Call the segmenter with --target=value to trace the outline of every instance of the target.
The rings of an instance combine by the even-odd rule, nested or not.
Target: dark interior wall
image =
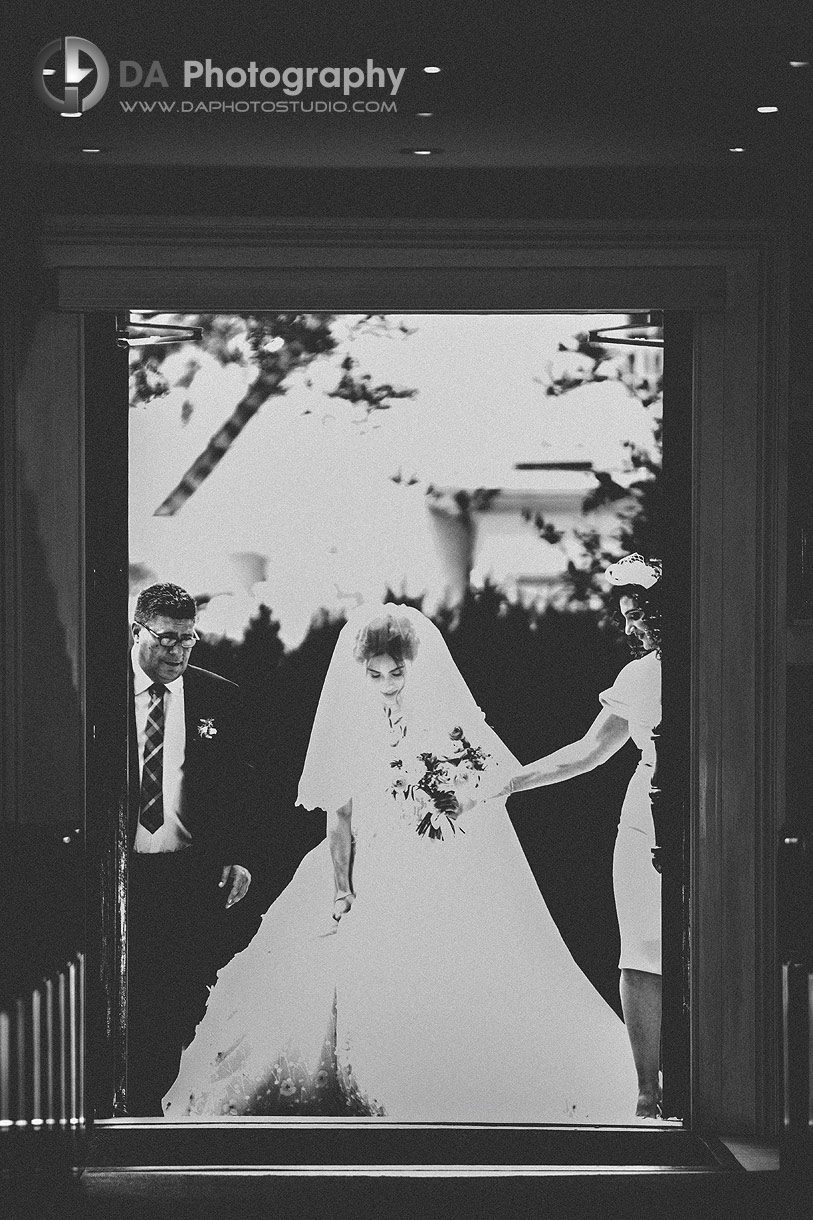
[[[508,171],[416,169],[378,172],[301,170],[291,172],[67,167],[10,173],[0,196],[10,222],[6,232],[7,287],[4,309],[17,340],[6,343],[4,383],[7,455],[17,483],[5,506],[13,525],[5,539],[4,626],[13,618],[20,630],[11,660],[13,677],[5,686],[3,739],[6,744],[0,825],[19,856],[19,876],[42,875],[53,901],[51,917],[38,920],[34,936],[24,901],[13,918],[26,945],[54,946],[52,931],[77,933],[63,913],[75,903],[82,866],[74,842],[63,842],[82,811],[82,638],[80,401],[81,377],[78,320],[67,315],[57,318],[44,341],[50,285],[38,269],[38,240],[44,214],[68,214],[412,217],[659,220],[770,219],[786,226],[790,241],[789,282],[792,303],[789,365],[792,393],[789,445],[789,588],[791,617],[804,617],[810,572],[801,568],[800,530],[812,526],[810,456],[813,391],[809,349],[813,318],[813,225],[808,217],[809,184],[800,173],[756,177],[747,170],[610,170]],[[813,656],[813,632],[796,627],[794,660],[798,670],[789,690],[788,756],[803,757],[809,748],[809,713],[802,703]],[[813,797],[795,786],[798,801]],[[6,649],[15,632],[3,631]]]
[[[807,225],[813,172],[793,163],[767,169],[734,161],[716,166],[551,168],[539,169],[481,169],[421,166],[394,170],[261,169],[160,166],[128,167],[75,164],[9,170],[5,188],[10,213],[16,213],[28,230],[41,213],[274,216],[422,217],[568,219],[674,219],[691,220],[772,217],[791,224]]]
[[[84,923],[83,823],[84,819],[84,614],[82,540],[82,487],[80,318],[50,311],[36,295],[36,274],[16,279],[18,292],[5,299],[2,336],[5,395],[2,420],[4,476],[2,639],[2,791],[0,795],[0,854],[5,880],[0,889],[0,996],[62,963],[80,945]]]
[[[5,601],[8,631],[4,639],[4,668],[15,707],[6,709],[13,718],[17,751],[6,771],[2,822],[47,823],[58,819],[79,822],[82,816],[83,690],[82,493],[80,321],[75,315],[31,311],[13,321],[6,353],[15,361],[13,402],[3,418],[9,456],[7,561],[16,594]]]
[[[82,815],[83,690],[82,489],[80,321],[75,315],[48,314],[36,320],[28,339],[18,391],[19,511],[18,532],[22,609],[20,620],[18,671],[20,676],[19,769],[16,814],[21,823],[38,823],[74,819],[79,826]]]
[[[807,883],[794,900],[808,929],[813,905],[813,872],[809,867],[813,828],[813,607],[813,238],[809,231],[796,234],[789,259],[790,297],[789,354],[788,362],[789,398],[787,470],[788,474],[788,656],[786,714],[786,828],[789,833],[807,838]]]
[[[788,460],[788,615],[790,624],[810,624],[809,641],[801,628],[790,642],[789,659],[803,661],[808,652],[813,662],[813,522],[813,360],[813,222],[805,229],[799,227],[793,234],[789,259],[790,310],[788,371],[789,381]]]

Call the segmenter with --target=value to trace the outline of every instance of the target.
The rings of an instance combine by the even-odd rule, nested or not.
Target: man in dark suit
[[[161,1115],[161,1099],[175,1078],[182,1048],[190,1041],[205,1006],[207,985],[214,981],[226,912],[245,896],[252,878],[245,862],[251,858],[251,823],[249,770],[244,760],[238,687],[217,675],[188,664],[196,640],[194,599],[178,585],[158,583],[140,592],[135,611],[130,671],[130,848],[128,886],[128,1069],[127,1108],[130,1115]]]

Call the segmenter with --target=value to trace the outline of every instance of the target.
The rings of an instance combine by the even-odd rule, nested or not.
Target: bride
[[[356,610],[340,633],[322,691],[299,788],[299,804],[327,812],[327,838],[304,858],[289,886],[269,908],[253,941],[220,972],[202,1020],[164,1103],[164,1117],[197,1119],[227,1115],[378,1115],[399,1120],[627,1124],[635,1083],[623,1024],[576,966],[551,919],[500,799],[489,799],[520,766],[485,721],[436,627],[417,610],[392,604]]]

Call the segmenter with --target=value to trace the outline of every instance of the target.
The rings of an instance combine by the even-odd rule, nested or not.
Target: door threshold
[[[381,1120],[233,1120],[229,1122],[167,1122],[158,1118],[98,1122],[89,1135],[85,1165],[94,1173],[123,1171],[222,1174],[335,1174],[510,1175],[584,1173],[743,1172],[735,1153],[718,1140],[703,1138],[673,1123],[622,1127],[585,1127],[520,1124],[515,1125],[398,1123]]]

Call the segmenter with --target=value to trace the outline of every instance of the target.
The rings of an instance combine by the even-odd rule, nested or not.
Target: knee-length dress
[[[655,845],[650,789],[656,760],[654,732],[661,719],[661,661],[656,652],[651,651],[627,664],[620,672],[612,687],[600,694],[600,703],[612,712],[628,721],[632,739],[641,752],[641,757],[627,790],[622,808],[613,861],[613,884],[621,941],[620,968],[661,974],[661,877],[652,864],[652,849]]]

